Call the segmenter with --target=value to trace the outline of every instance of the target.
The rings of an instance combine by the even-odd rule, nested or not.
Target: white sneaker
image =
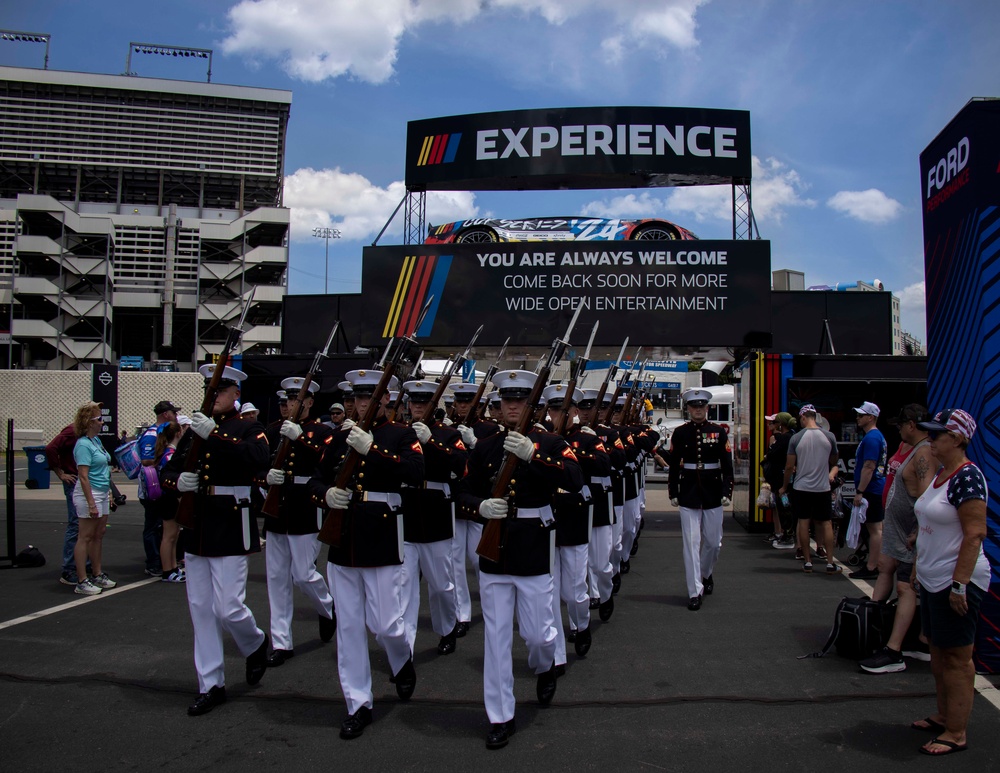
[[[97,586],[89,579],[77,584],[74,591],[76,594],[90,596],[97,595],[102,592],[102,588]]]
[[[101,573],[100,575],[96,576],[92,579],[92,583],[100,589],[111,589],[116,587],[117,583],[109,578],[108,573]]]

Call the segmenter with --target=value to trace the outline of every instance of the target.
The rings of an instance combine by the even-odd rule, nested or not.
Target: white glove
[[[191,417],[192,423],[191,428],[195,433],[203,439],[207,439],[212,432],[216,429],[217,425],[214,420],[200,412],[195,411]]]
[[[506,452],[512,453],[524,461],[530,461],[533,455],[535,450],[533,442],[527,437],[515,431],[510,431],[507,435],[503,443],[503,447]]]
[[[479,514],[484,518],[489,520],[507,518],[508,510],[508,504],[505,499],[497,498],[489,498],[482,501],[479,507]]]
[[[451,426],[453,425],[453,421],[449,418],[446,416],[440,421],[446,426]]]
[[[456,428],[460,433],[464,444],[468,450],[474,449],[477,443],[477,439],[472,428],[469,427],[463,424],[459,424]]]
[[[177,485],[177,490],[182,493],[185,493],[197,491],[199,484],[199,477],[197,473],[191,472],[183,472],[178,476]]]
[[[341,429],[346,430],[351,430],[357,423],[350,419],[346,419],[340,426]]]
[[[423,444],[427,443],[431,437],[431,432],[429,427],[423,422],[415,422],[411,425],[417,436],[419,441]]]
[[[282,424],[279,432],[281,436],[285,437],[294,442],[303,432],[301,426],[289,420],[285,420]]]
[[[669,501],[672,506],[677,507],[679,506],[678,498],[674,497],[670,497]]]
[[[359,428],[361,427],[353,426],[346,440],[348,446],[354,448],[357,452],[363,456],[367,455],[373,443],[373,435]]]
[[[266,477],[266,483],[270,486],[280,486],[284,484],[285,478],[285,471],[273,468],[272,468],[268,470]]]
[[[591,435],[596,437],[596,432],[592,428],[588,426],[584,426],[579,430],[583,433]]]
[[[731,498],[725,496],[721,498],[721,505],[724,507],[729,507],[732,503],[732,502]]]
[[[330,509],[337,510],[346,510],[350,504],[351,498],[351,493],[344,489],[335,487],[332,487],[327,490],[325,497],[325,502]]]

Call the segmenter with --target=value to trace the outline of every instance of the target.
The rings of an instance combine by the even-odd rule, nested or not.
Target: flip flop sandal
[[[911,723],[911,728],[917,730],[933,732],[937,734],[945,731],[945,726],[930,717],[928,717]],[[917,724],[923,721],[926,725]]]
[[[931,756],[943,756],[964,751],[968,748],[968,744],[961,744],[938,738],[935,739],[920,747],[920,751],[925,754]],[[933,744],[937,744],[947,747],[947,751],[937,752],[930,751],[927,747]]]

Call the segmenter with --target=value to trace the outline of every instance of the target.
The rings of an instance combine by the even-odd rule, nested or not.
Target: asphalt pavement
[[[644,529],[609,623],[593,622],[593,647],[585,659],[572,653],[551,707],[539,708],[523,642],[515,636],[516,733],[507,748],[491,752],[483,745],[489,725],[482,702],[483,624],[476,603],[472,628],[452,656],[438,656],[425,599],[416,644],[417,691],[405,705],[396,698],[385,654],[370,640],[376,719],[361,738],[346,743],[337,734],[345,709],[336,672],[336,642],[321,644],[314,612],[296,595],[295,657],[250,688],[243,679],[244,661],[226,638],[227,704],[202,717],[189,718],[185,711],[197,691],[184,586],[155,582],[143,576],[142,515],[131,484],[121,486],[129,499],[111,518],[104,546],[104,567],[120,586],[89,600],[57,582],[66,509],[58,481],[49,491],[16,488],[17,545],[35,544],[49,561],[42,569],[15,569],[0,563],[0,768],[10,771],[258,771],[333,768],[339,770],[711,771],[740,770],[794,771],[837,768],[861,771],[1000,769],[997,702],[991,684],[976,695],[969,727],[969,751],[950,760],[933,760],[916,751],[930,736],[908,726],[934,711],[934,687],[928,663],[908,660],[906,672],[873,676],[834,654],[822,659],[796,659],[823,646],[842,596],[860,596],[872,586],[840,576],[802,573],[791,551],[775,550],[727,516],[715,592],[698,612],[687,611],[679,523],[661,484],[650,484]],[[269,622],[263,555],[251,557],[247,602],[262,628]]]

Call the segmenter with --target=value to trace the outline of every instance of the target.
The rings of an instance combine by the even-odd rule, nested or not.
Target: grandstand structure
[[[289,210],[281,206],[285,148],[291,91],[128,76],[0,67],[0,332],[12,366],[70,370],[101,362],[114,363],[124,356],[152,361],[176,361],[179,370],[189,370],[220,352],[226,338],[226,324],[236,322],[253,285],[257,287],[244,325],[243,352],[263,353],[279,347],[281,303],[287,287]]]

